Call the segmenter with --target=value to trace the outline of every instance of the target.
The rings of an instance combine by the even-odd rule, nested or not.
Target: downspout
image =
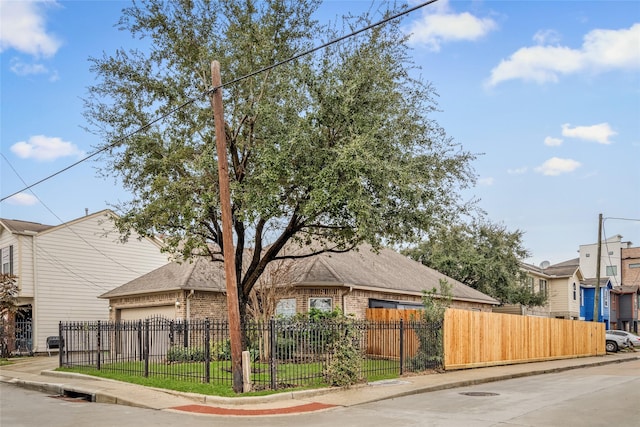
[[[344,315],[347,315],[347,306],[345,298],[347,294],[352,292],[353,290],[353,286],[349,286],[349,290],[348,291],[343,293],[342,296],[342,311]]]
[[[190,306],[190,301],[191,299],[194,295],[194,290],[192,289],[189,293],[186,298],[186,320],[190,320],[191,319]]]

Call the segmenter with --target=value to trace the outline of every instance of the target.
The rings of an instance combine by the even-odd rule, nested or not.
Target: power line
[[[102,148],[95,151],[62,169],[45,177],[30,185],[7,196],[0,198],[0,202],[12,197],[22,192],[30,189],[88,160],[105,151],[118,146],[125,140],[138,133],[147,129],[157,122],[161,121],[194,102],[202,97],[210,95],[220,88],[235,84],[239,82],[288,63],[359,34],[413,12],[438,1],[439,0],[430,0],[413,7],[412,7],[343,36],[334,39],[330,41],[293,56],[289,58],[227,82],[224,82],[219,86],[208,89],[197,96],[189,99],[173,109],[148,123],[129,133],[119,138],[112,143]]]
[[[43,202],[33,190],[29,189],[31,193],[54,217],[58,219],[58,220],[62,226],[70,231],[77,237],[85,243],[96,252],[100,254],[109,260],[123,268],[135,274],[144,274],[138,272],[127,266],[119,262],[93,245],[92,243],[87,240],[70,226],[70,223],[66,223],[51,209]],[[27,185],[23,178],[21,176],[16,170],[3,153],[0,153],[3,159],[7,162],[9,166],[24,185]]]

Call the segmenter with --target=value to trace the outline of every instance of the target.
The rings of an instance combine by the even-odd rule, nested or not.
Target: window
[[[631,263],[630,265],[629,263],[629,268],[631,269],[636,268],[640,268],[640,263]]]
[[[281,299],[277,302],[276,311],[276,316],[289,317],[293,317],[296,313],[296,298],[288,298],[286,299]]]
[[[321,298],[315,297],[313,298],[309,298],[309,309],[316,309],[325,312],[330,312],[332,309],[332,298]]]
[[[608,255],[612,255],[615,253],[613,251],[609,251],[608,254]]]
[[[1,271],[3,273],[10,274],[12,275],[14,270],[13,267],[13,245],[0,249]]]
[[[581,306],[583,306],[585,305],[584,296],[584,291],[581,287],[580,292],[580,302]]]
[[[534,291],[534,278],[530,276],[527,276],[524,281],[524,285],[532,292]]]
[[[585,255],[586,258],[590,257],[590,255],[591,254],[587,253]]]
[[[573,289],[573,300],[575,301],[577,297],[577,292],[576,283],[574,282],[572,287]]]
[[[613,265],[611,266],[606,266],[606,273],[604,273],[608,276],[616,276],[617,274],[617,266]]]
[[[609,292],[606,290],[608,289],[603,289],[603,307],[608,307],[609,305]]]
[[[546,279],[539,279],[539,292],[545,296],[547,296],[547,283]]]

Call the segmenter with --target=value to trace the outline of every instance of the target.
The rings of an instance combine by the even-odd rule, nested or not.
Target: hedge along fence
[[[605,343],[605,325],[601,323],[514,315],[453,309],[447,309],[444,322],[444,369],[449,370],[557,359],[594,356],[606,354]]]

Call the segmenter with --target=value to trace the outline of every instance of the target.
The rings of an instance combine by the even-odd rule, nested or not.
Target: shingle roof
[[[12,233],[35,232],[37,233],[55,227],[51,225],[46,225],[38,223],[26,221],[0,218],[0,224],[4,225],[6,229]]]
[[[487,295],[463,284],[390,249],[381,249],[376,255],[369,245],[361,245],[359,250],[342,253],[325,253],[293,261],[288,280],[298,286],[349,286],[376,290],[419,295],[425,290],[440,289],[439,284],[440,279],[446,279],[451,286],[454,299],[498,305],[498,301]],[[182,289],[196,289],[218,291],[225,291],[224,270],[222,263],[214,263],[203,257],[192,263],[169,264],[102,295],[101,299],[143,293]]]
[[[205,290],[222,292],[226,291],[224,275],[224,267],[222,263],[214,263],[207,258],[201,257],[189,262],[178,263],[174,262],[165,265],[101,295],[100,298],[109,298],[184,289]]]

